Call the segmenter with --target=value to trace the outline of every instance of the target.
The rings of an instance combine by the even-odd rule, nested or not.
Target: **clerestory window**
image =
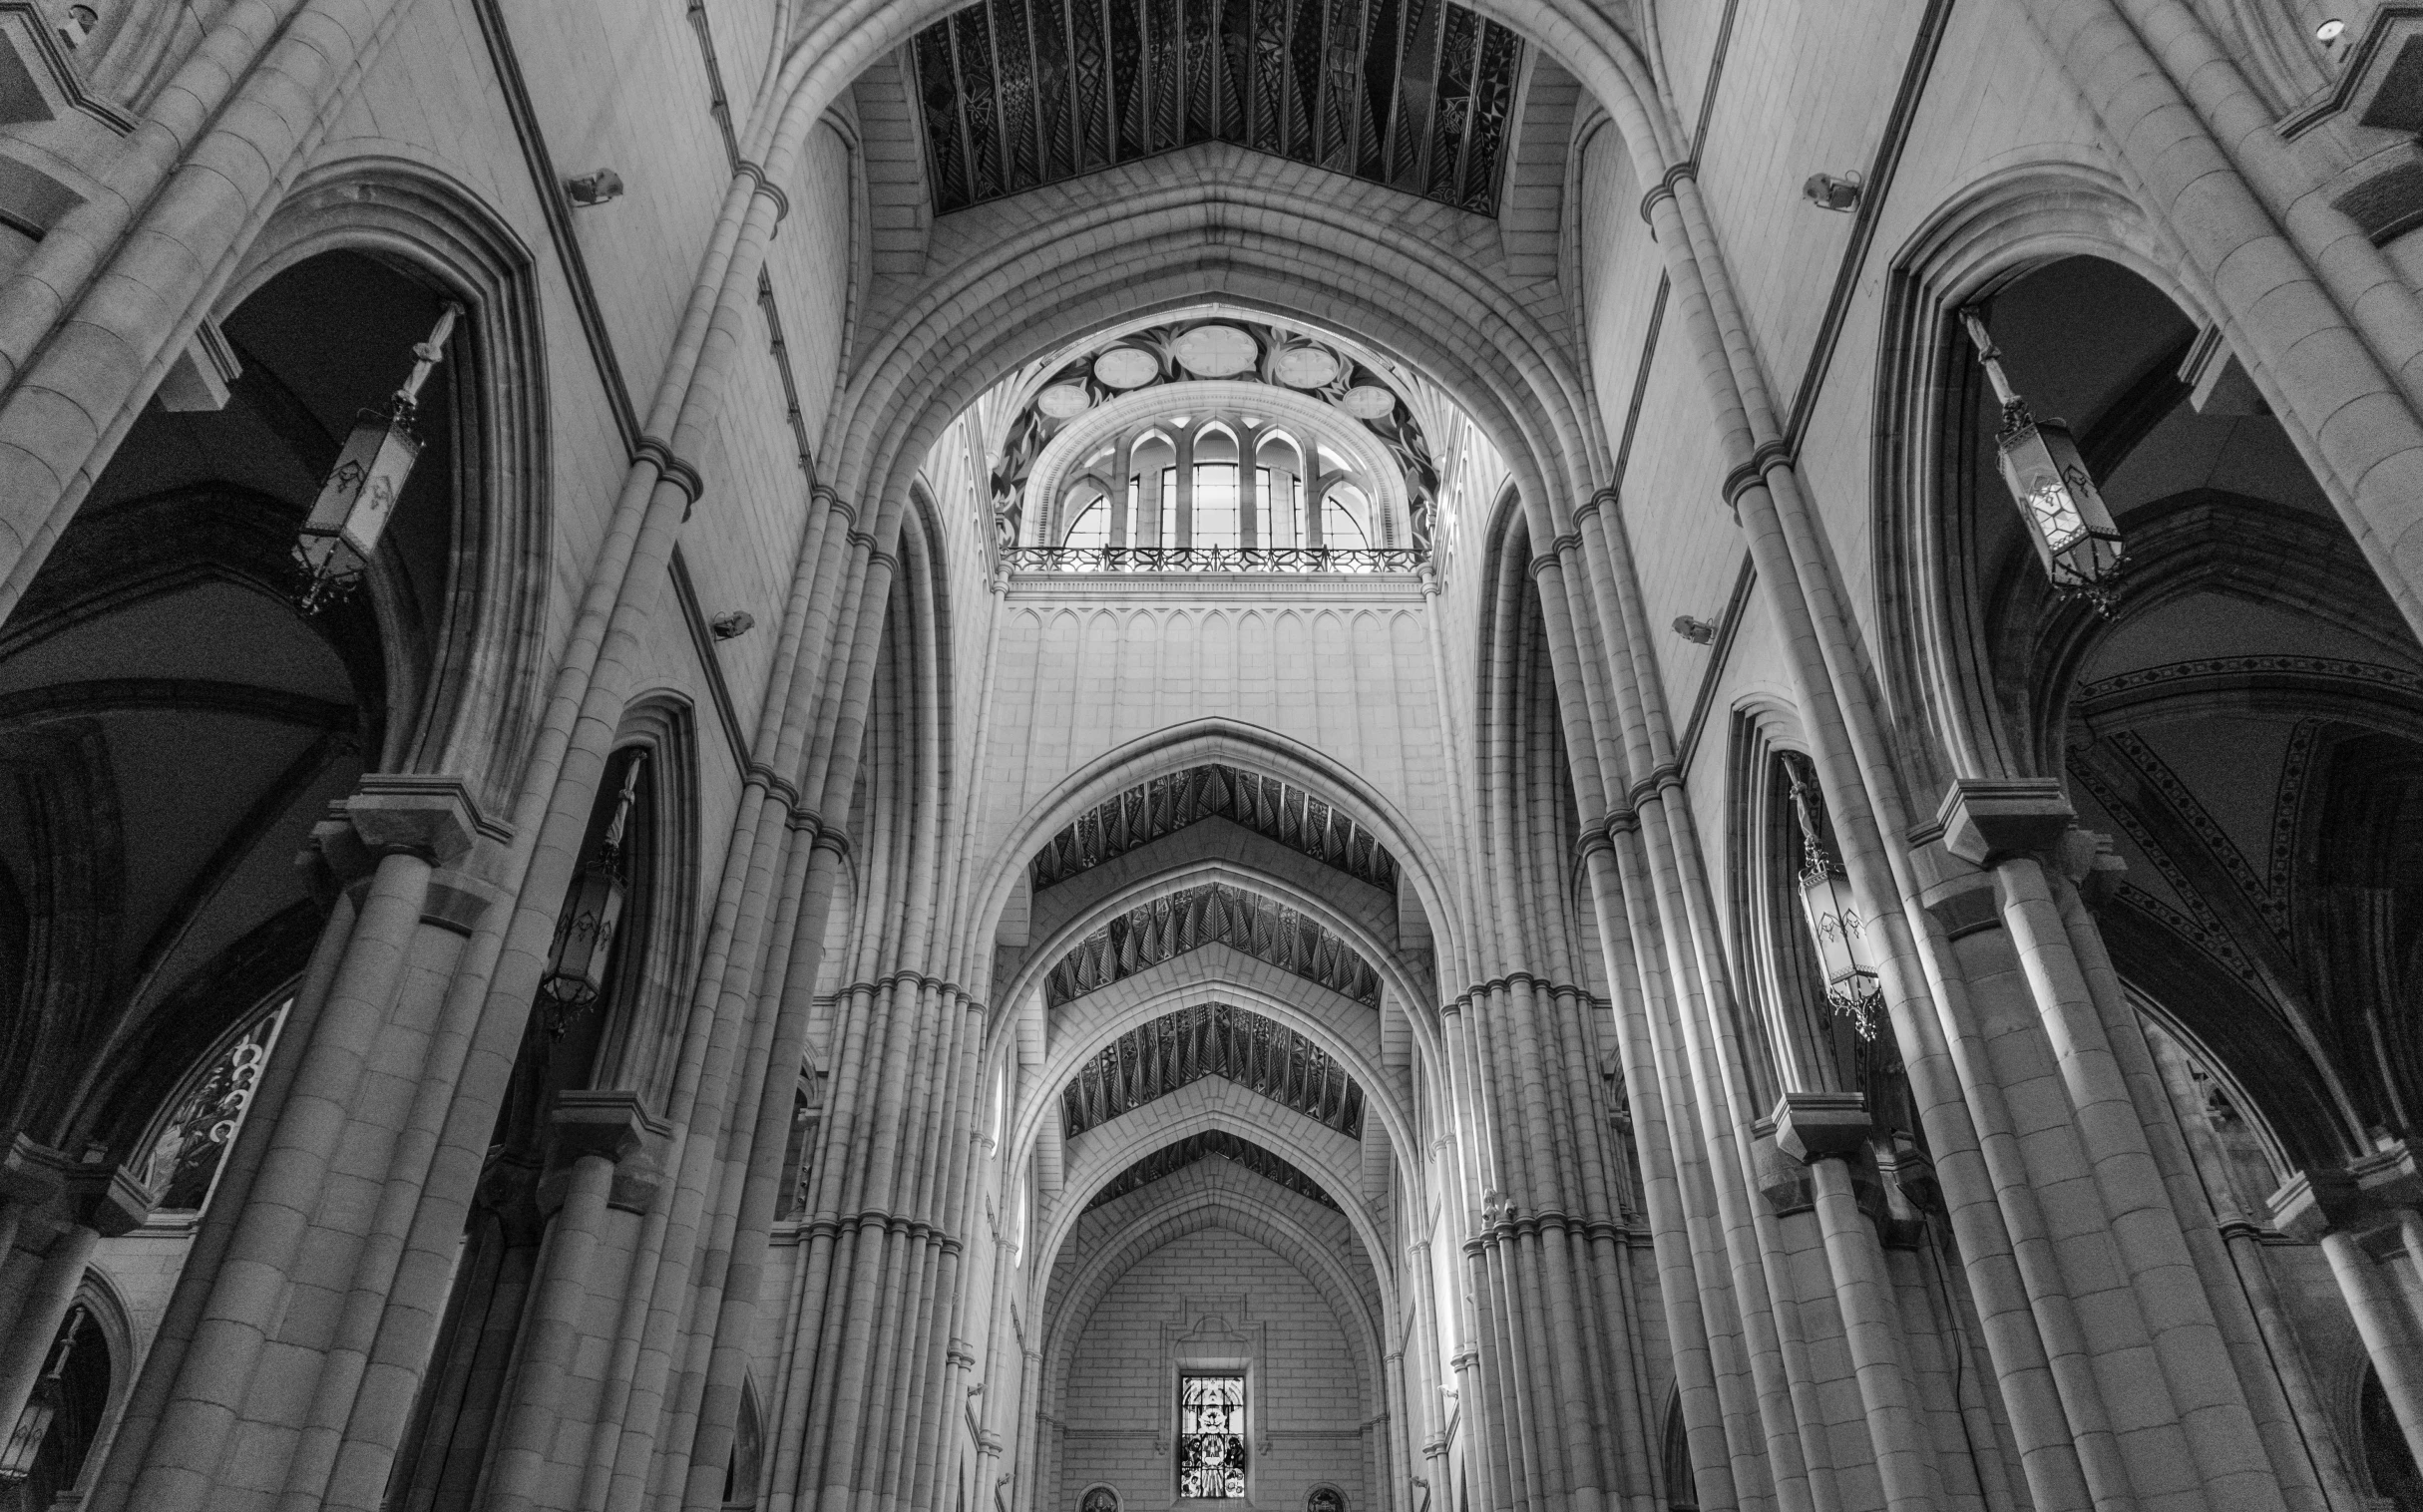
[[[1245,1377],[1241,1374],[1187,1374],[1180,1377],[1179,1498],[1184,1499],[1244,1499],[1246,1493]]]

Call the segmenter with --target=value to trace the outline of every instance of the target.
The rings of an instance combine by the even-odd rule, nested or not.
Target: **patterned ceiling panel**
[[[1128,790],[1085,814],[1046,843],[1030,864],[1030,882],[1037,892],[1145,843],[1209,817],[1225,817],[1386,891],[1394,891],[1397,872],[1393,856],[1354,821],[1302,789],[1275,779],[1227,766],[1206,765],[1161,778]]]
[[[1354,999],[1378,1007],[1380,982],[1376,972],[1354,947],[1302,913],[1224,884],[1213,883],[1176,892],[1130,911],[1079,943],[1052,969],[1046,979],[1047,1002],[1054,1007],[1191,950],[1219,942]]]
[[[1252,1010],[1214,1002],[1181,1009],[1123,1035],[1096,1055],[1062,1090],[1063,1136],[1071,1138],[1206,1076],[1220,1075],[1353,1138],[1360,1138],[1365,1092],[1333,1057],[1305,1037]]]
[[[1225,142],[1362,178],[1482,214],[1494,215],[1522,47],[1513,33],[1448,0],[981,0],[919,34],[911,45],[936,210],[947,212],[1111,166],[1210,141]]]
[[[1214,1130],[1189,1137],[1153,1153],[1113,1177],[1085,1206],[1088,1212],[1207,1158],[1228,1159],[1269,1180],[1338,1212],[1339,1205],[1314,1178],[1283,1159],[1242,1138]]]

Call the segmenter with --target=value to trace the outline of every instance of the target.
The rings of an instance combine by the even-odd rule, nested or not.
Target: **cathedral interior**
[[[2423,1512],[2423,5],[2369,0],[0,0],[0,1512]]]

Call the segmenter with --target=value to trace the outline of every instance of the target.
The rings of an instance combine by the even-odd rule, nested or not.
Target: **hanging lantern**
[[[1874,1038],[1881,990],[1864,932],[1864,920],[1847,879],[1824,848],[1814,797],[1797,761],[1786,759],[1785,766],[1791,789],[1791,798],[1804,841],[1804,860],[1799,882],[1806,917],[1826,984],[1826,998],[1836,1013],[1848,1018],[1861,1039]]]
[[[61,1380],[88,1316],[87,1308],[80,1302],[71,1307],[54,1338],[49,1355],[16,1424],[4,1442],[0,1442],[0,1486],[22,1482],[31,1474],[55,1419],[64,1394]]]
[[[2027,526],[2041,563],[2057,592],[2085,596],[2103,616],[2111,614],[2126,559],[2120,534],[2094,483],[2069,428],[2059,420],[2037,421],[2011,386],[1983,320],[1975,310],[1963,310],[1962,317],[2003,410],[1996,443],[2005,480]]]
[[[554,1005],[550,1031],[560,1037],[578,1014],[594,1004],[603,991],[626,891],[622,847],[645,756],[636,754],[628,761],[616,806],[597,855],[577,874],[559,920],[548,970],[541,988]]]
[[[297,601],[304,612],[315,613],[356,589],[423,446],[416,426],[418,395],[442,353],[462,306],[449,302],[428,339],[413,348],[415,363],[405,382],[385,404],[362,413],[301,530],[293,558],[302,579]]]

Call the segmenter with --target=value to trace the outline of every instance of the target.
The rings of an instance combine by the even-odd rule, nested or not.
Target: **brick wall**
[[[1174,1505],[1174,1456],[1154,1442],[1172,1421],[1174,1386],[1171,1338],[1197,1326],[1213,1332],[1263,1326],[1264,1367],[1248,1381],[1254,1439],[1249,1476],[1250,1507],[1299,1509],[1312,1485],[1327,1481],[1345,1492],[1351,1510],[1365,1507],[1370,1453],[1361,1425],[1377,1414],[1346,1328],[1311,1281],[1280,1255],[1234,1230],[1214,1227],[1182,1236],[1143,1259],[1116,1282],[1092,1315],[1076,1347],[1062,1402],[1065,1438],[1052,1512],[1072,1512],[1085,1487],[1103,1481],[1118,1489],[1125,1512]]]

